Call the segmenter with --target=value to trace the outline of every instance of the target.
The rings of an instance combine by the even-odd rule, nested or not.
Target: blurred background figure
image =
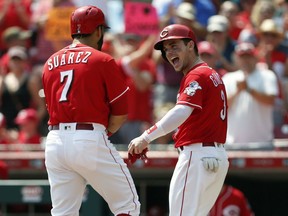
[[[230,185],[226,184],[224,184],[218,197],[208,216],[254,216],[254,214],[246,197],[244,193],[240,190]]]
[[[7,129],[18,128],[14,121],[18,113],[22,108],[26,108],[30,106],[31,102],[31,95],[28,87],[29,73],[27,70],[28,56],[25,47],[17,46],[13,46],[8,51],[9,61],[8,63],[10,71],[8,73],[3,79],[1,86],[1,90],[0,99],[1,99],[0,108],[6,119]]]
[[[31,8],[32,0],[0,0],[0,38],[1,40],[3,36],[3,32],[8,28],[13,26],[17,26],[27,31],[30,27],[31,17],[32,11],[31,13]],[[5,45],[4,41],[0,40],[0,56],[7,51],[8,47]]]
[[[218,15],[222,15],[224,16],[228,19],[229,23],[229,36],[235,41],[237,41],[240,33],[242,31],[246,24],[240,19],[238,19],[238,15],[240,11],[239,5],[236,2],[232,1],[225,1],[221,4]]]
[[[226,73],[222,78],[226,87],[228,103],[228,120],[227,143],[227,148],[230,144],[239,143],[243,144],[248,143],[251,145],[256,142],[261,143],[271,148],[274,136],[273,131],[274,124],[273,123],[273,113],[274,103],[279,91],[276,74],[272,71],[261,67],[257,67],[258,60],[256,56],[256,51],[254,45],[250,43],[241,43],[235,47],[236,60],[239,70]]]
[[[72,0],[39,0],[34,7],[32,15],[31,25],[31,29],[36,35],[34,50],[31,51],[31,56],[34,65],[43,64],[54,52],[59,50],[63,48],[71,43],[71,37],[65,32],[69,32],[69,27],[70,21],[69,17],[72,11],[76,7]],[[58,18],[61,13],[62,17]]]
[[[202,41],[198,43],[198,51],[201,58],[204,61],[211,67],[217,71],[220,75],[221,77],[227,72],[224,68],[220,68],[218,64],[220,56],[219,58],[219,54],[220,55],[216,49],[213,44],[207,41]]]
[[[39,132],[39,128],[38,125],[39,121],[36,110],[31,108],[27,108],[29,109],[24,109],[19,112],[15,120],[16,124],[19,125],[19,131],[18,131],[16,143],[23,144],[40,144],[42,140],[41,141],[42,138]]]
[[[279,93],[277,96],[274,107],[274,123],[276,127],[280,126],[283,124],[285,116],[287,116],[287,98],[285,102],[285,98],[287,97],[287,85],[285,77],[288,77],[288,49],[282,44],[284,37],[282,29],[276,25],[276,22],[272,19],[264,19],[259,28],[257,52],[260,61],[262,66],[273,71],[277,76],[279,88]]]
[[[0,110],[6,118],[6,123],[7,129],[18,129],[18,125],[15,123],[15,119],[19,111],[23,109],[28,108],[34,107],[39,113],[39,118],[42,118],[45,109],[45,104],[42,98],[39,97],[37,88],[36,90],[33,82],[31,82],[31,71],[27,71],[27,65],[29,61],[29,57],[27,54],[25,47],[18,46],[14,46],[8,50],[9,60],[9,66],[10,70],[7,75],[3,77],[2,81],[0,84]]]
[[[265,19],[273,19],[274,15],[276,11],[275,5],[273,1],[259,0],[257,1],[256,1],[252,9],[252,11],[250,17],[250,21],[241,32],[238,39],[239,42],[250,42],[254,44],[254,45],[258,45],[259,40],[258,35],[260,27],[262,23]]]
[[[197,37],[198,40],[202,40],[206,38],[207,32],[206,27],[202,25],[198,22],[196,18],[198,14],[195,8],[192,3],[186,2],[182,2],[178,7],[176,10],[175,17],[175,21],[174,19],[175,24],[180,24],[185,25],[191,28]]]
[[[25,30],[20,27],[16,26],[13,26],[8,28],[3,32],[2,39],[6,46],[8,51],[11,47],[18,46],[20,46],[25,47],[28,51],[30,47],[30,41],[32,34],[32,32],[28,30]],[[4,52],[0,59],[0,74],[5,75],[10,71],[8,64],[9,60],[9,56],[7,52]],[[29,68],[32,66],[30,64],[26,66]]]
[[[126,33],[119,35],[119,46],[115,47],[119,50],[115,51],[121,54],[117,61],[123,76],[130,89],[128,93],[128,119],[117,132],[116,134],[111,137],[114,143],[126,144],[128,145],[135,136],[141,135],[153,121],[153,87],[156,77],[156,68],[155,64],[151,58],[151,54],[156,37],[155,35],[146,36],[142,36],[134,34],[126,34]]]
[[[233,55],[236,43],[236,42],[231,39],[229,35],[229,23],[228,19],[224,16],[220,15],[214,15],[209,18],[207,28],[208,33],[206,39],[208,41],[213,44],[216,49],[219,53],[219,59],[217,68],[223,68],[228,71],[231,71],[236,70],[236,66],[233,59]]]

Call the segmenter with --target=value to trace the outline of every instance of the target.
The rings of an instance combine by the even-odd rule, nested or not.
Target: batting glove
[[[133,155],[129,153],[128,154],[128,160],[130,164],[134,164],[137,160],[137,159],[141,159],[142,160],[146,163],[148,162],[148,158],[146,154],[148,150],[148,148],[146,148],[139,154],[133,154]]]
[[[208,171],[211,172],[217,172],[219,167],[219,159],[214,157],[204,157],[200,160],[202,160],[204,168]]]

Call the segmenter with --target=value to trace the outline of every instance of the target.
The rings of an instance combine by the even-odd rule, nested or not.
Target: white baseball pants
[[[229,164],[227,154],[223,145],[212,147],[204,147],[200,144],[193,144],[186,147],[180,152],[179,158],[172,177],[170,185],[169,198],[169,202],[170,216],[207,216],[210,210],[214,204],[220,192],[228,170]],[[219,159],[219,168],[217,172],[210,172],[205,169],[201,157],[215,157]]]
[[[86,184],[90,184],[104,199],[108,204],[110,209],[115,215],[124,213],[134,216],[140,215],[140,205],[134,183],[126,164],[123,160],[118,152],[108,139],[103,125],[97,124],[93,124],[95,130],[76,130],[76,123],[63,123],[59,125],[59,130],[51,130],[47,136],[45,152],[45,162],[49,179],[52,203],[53,208],[51,209],[52,216],[78,216]]]

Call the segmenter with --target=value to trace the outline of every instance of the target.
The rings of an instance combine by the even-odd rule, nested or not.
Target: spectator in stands
[[[221,15],[225,16],[229,21],[229,36],[235,41],[237,41],[240,33],[242,30],[246,25],[241,19],[238,19],[238,15],[240,11],[240,9],[237,3],[232,1],[224,1],[222,3],[218,14]]]
[[[254,214],[246,197],[244,193],[238,189],[230,185],[224,184],[218,197],[208,216],[254,216]]]
[[[197,12],[197,21],[203,26],[207,26],[208,22],[208,19],[212,16],[216,15],[218,10],[218,6],[220,5],[216,4],[220,1],[214,0],[209,1],[197,0],[182,0],[188,2],[189,2],[193,4]]]
[[[65,14],[69,15],[71,14],[64,10],[71,8],[71,12],[75,6],[72,0],[39,0],[35,7],[33,11],[31,24],[33,31],[35,31],[37,35],[36,41],[35,48],[31,56],[33,59],[34,64],[44,64],[47,59],[56,51],[63,48],[72,42],[69,34],[66,39],[62,38],[65,32],[64,31],[55,35],[60,37],[51,39],[48,31],[56,31],[50,27],[48,28],[47,26],[51,20],[52,23],[54,18],[53,14],[57,14],[60,12],[53,13],[53,9],[63,9],[63,17]],[[59,21],[59,25],[62,24],[60,19]],[[67,21],[69,18],[67,15]],[[57,32],[60,29],[56,29]],[[63,18],[62,21],[63,23]]]
[[[121,46],[117,48],[122,54],[121,58],[118,59],[117,62],[130,90],[128,94],[128,116],[127,120],[117,132],[114,137],[118,137],[113,143],[127,144],[136,136],[142,134],[153,121],[153,87],[156,77],[156,66],[150,56],[156,39],[156,35],[151,35],[147,37],[134,34],[120,34]]]
[[[28,89],[28,81],[29,75],[26,69],[28,58],[25,47],[16,46],[12,47],[8,50],[9,62],[9,66],[10,70],[3,80],[1,87],[1,105],[0,107],[2,112],[5,116],[7,124],[7,129],[17,128],[16,124],[15,124],[14,120],[17,114],[22,108],[29,107],[31,100],[31,96]]]
[[[202,40],[206,38],[207,32],[206,27],[199,23],[196,18],[197,16],[197,12],[195,8],[192,3],[188,2],[182,2],[176,10],[175,17],[175,23],[185,25],[191,28],[197,37],[198,40]]]
[[[277,82],[277,78],[274,72],[270,70],[261,67],[257,67],[258,60],[255,54],[256,51],[254,45],[250,43],[241,43],[235,47],[235,57],[239,70],[232,72],[226,73],[222,78],[226,88],[228,100],[228,121],[227,144],[258,142],[262,142],[271,145],[273,138],[273,108],[275,100],[279,90]]]
[[[156,9],[159,19],[159,21],[160,29],[167,25],[167,24],[171,24],[174,23],[174,17],[176,8],[181,4],[182,0],[165,0],[167,1],[152,0],[152,4]]]
[[[262,66],[267,68],[273,71],[277,75],[279,88],[279,93],[276,99],[274,107],[274,123],[276,127],[281,126],[284,120],[284,116],[286,115],[288,106],[285,109],[285,101],[287,105],[288,100],[284,101],[288,90],[283,88],[287,86],[285,77],[288,77],[288,53],[287,48],[282,44],[284,36],[282,30],[278,27],[273,19],[265,19],[261,24],[259,28],[259,40],[257,48],[257,54],[260,60]]]
[[[260,26],[265,19],[272,19],[275,13],[275,6],[272,1],[267,1],[259,0],[254,4],[250,18],[250,21],[240,33],[238,40],[240,42],[252,42],[256,46],[259,42],[258,34]]]
[[[233,58],[233,55],[236,43],[236,42],[232,40],[229,36],[229,23],[228,19],[224,16],[220,15],[214,15],[209,18],[208,23],[207,29],[208,33],[206,40],[213,44],[218,52],[221,54],[220,57],[217,68],[223,68],[228,71],[232,71],[237,69],[236,68]]]
[[[246,25],[251,25],[251,15],[255,4],[257,0],[239,0],[239,2],[241,10],[237,17],[238,20],[242,22],[248,24]]]
[[[251,19],[252,23],[257,30],[265,19],[272,19],[274,16],[276,10],[275,5],[273,1],[269,1],[257,0],[252,10],[251,17]]]
[[[23,109],[31,107],[35,107],[39,113],[43,113],[41,110],[45,109],[45,104],[36,93],[34,92],[35,90],[32,82],[30,82],[30,73],[32,72],[25,70],[27,69],[26,64],[27,66],[28,56],[25,47],[16,46],[11,48],[7,51],[10,59],[9,64],[10,72],[4,77],[2,82],[0,84],[0,110],[5,116],[8,129],[16,128],[17,130],[18,126],[14,121],[19,111]]]
[[[30,26],[31,18],[31,6],[32,0],[0,0],[0,39],[2,38],[2,35],[4,31],[8,28],[12,26],[17,26],[22,28],[23,29],[28,30]],[[7,48],[4,43],[0,40],[0,56],[7,51]]]
[[[8,28],[3,32],[3,36],[2,38],[5,44],[8,49],[14,46],[22,46],[28,48],[29,48],[29,39],[31,38],[32,34],[32,32],[28,30],[24,30],[17,26],[13,26]],[[9,58],[9,56],[7,52],[5,52],[0,59],[0,74],[6,75],[9,71],[10,70],[8,66]],[[28,65],[26,66],[30,68],[30,65]]]
[[[217,71],[220,75],[221,77],[227,72],[225,69],[221,68],[219,68],[217,64],[219,60],[221,54],[219,54],[213,44],[207,41],[202,41],[198,43],[198,51],[201,58],[204,61],[211,67]]]
[[[38,124],[39,122],[36,109],[28,108],[20,111],[17,116],[15,120],[16,124],[19,125],[19,131],[17,137],[17,143],[22,144],[40,144],[42,138],[39,132]]]
[[[268,68],[274,71],[281,80],[284,77],[285,73],[288,75],[288,57],[287,59],[288,54],[287,47],[283,46],[282,44],[284,37],[283,30],[278,27],[276,23],[273,19],[265,19],[261,24],[259,28],[259,42],[257,48],[258,57],[260,58],[260,61],[266,64]]]

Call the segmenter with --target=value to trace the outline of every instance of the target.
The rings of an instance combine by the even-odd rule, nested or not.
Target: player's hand
[[[146,163],[148,158],[147,158],[146,154],[148,150],[148,144],[149,144],[142,136],[136,138],[131,141],[128,147],[128,159],[131,164],[136,163],[134,162],[138,159],[142,159]]]
[[[202,160],[204,168],[208,171],[211,172],[217,172],[219,167],[219,159],[215,157],[204,157],[200,160]]]
[[[132,140],[128,146],[128,152],[133,155],[134,154],[139,154],[146,148],[147,148],[149,143],[141,136],[139,137],[138,137]]]

